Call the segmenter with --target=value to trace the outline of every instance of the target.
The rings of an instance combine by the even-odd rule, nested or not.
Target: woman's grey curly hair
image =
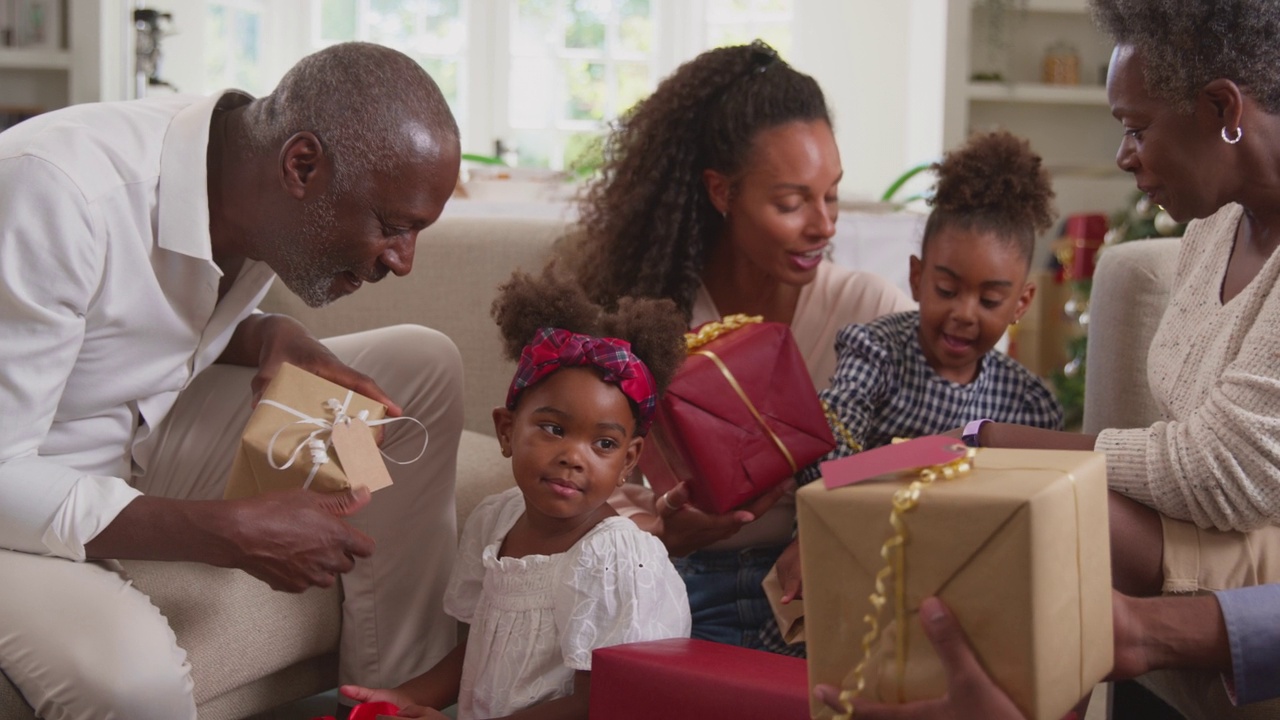
[[[1280,113],[1280,0],[1091,0],[1094,19],[1118,44],[1133,46],[1145,60],[1145,85],[1153,96],[1169,101],[1184,112],[1190,111],[1196,93],[1211,80],[1225,78],[1234,81],[1269,113]]]

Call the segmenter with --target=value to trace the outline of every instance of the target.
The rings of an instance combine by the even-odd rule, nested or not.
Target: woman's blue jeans
[[[774,547],[750,548],[737,551],[697,552],[683,558],[672,558],[686,584],[692,615],[692,636],[696,638],[763,650],[762,629],[767,623],[776,625],[770,606],[761,586],[763,580],[785,547],[781,545]]]

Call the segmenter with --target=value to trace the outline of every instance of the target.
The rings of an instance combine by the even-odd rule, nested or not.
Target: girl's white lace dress
[[[497,557],[501,543],[526,506],[519,488],[512,488],[483,501],[470,516],[460,541],[459,554],[445,598],[445,612],[470,625],[458,704],[458,720],[476,720],[504,716],[521,709],[572,693],[574,670],[590,670],[592,649],[632,642],[690,636],[691,619],[684,583],[674,568],[661,541],[622,517],[607,518],[592,529],[567,552],[551,556]]]

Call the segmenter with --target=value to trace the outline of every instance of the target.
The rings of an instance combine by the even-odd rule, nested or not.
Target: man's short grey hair
[[[334,164],[334,190],[349,192],[356,180],[380,172],[390,172],[407,155],[415,151],[405,124],[413,121],[426,127],[439,147],[457,146],[459,134],[457,125],[437,84],[418,63],[396,50],[370,43],[351,42],[334,45],[301,59],[283,78],[273,93],[252,103],[246,119],[254,152],[276,152],[288,138],[303,130],[315,133]]]

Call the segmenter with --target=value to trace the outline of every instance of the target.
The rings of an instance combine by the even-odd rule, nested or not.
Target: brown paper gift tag
[[[804,611],[803,598],[797,598],[785,604],[781,602],[783,590],[775,564],[763,580],[762,587],[769,602],[779,629],[782,639],[788,644],[797,644],[805,641],[804,632]]]
[[[348,421],[337,423],[333,428],[331,434],[332,444],[337,453],[349,482],[355,485],[362,485],[373,491],[390,486],[392,482],[371,429],[366,423],[358,418],[353,418]]]

